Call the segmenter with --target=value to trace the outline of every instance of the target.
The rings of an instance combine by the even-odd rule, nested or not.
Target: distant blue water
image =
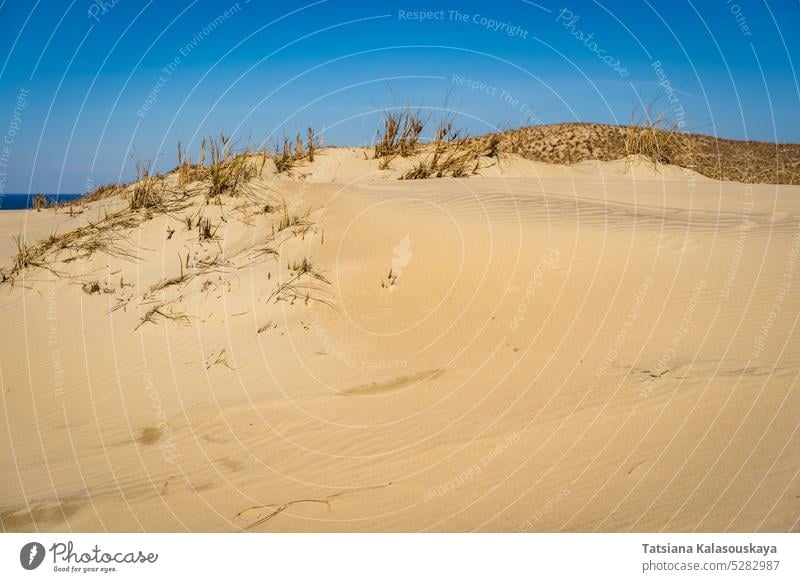
[[[11,193],[7,194],[0,194],[0,211],[5,210],[12,210],[27,209],[32,207],[33,198],[36,194],[28,194]],[[62,202],[66,202],[73,200],[82,196],[82,194],[68,193],[43,193],[48,203],[52,201]]]

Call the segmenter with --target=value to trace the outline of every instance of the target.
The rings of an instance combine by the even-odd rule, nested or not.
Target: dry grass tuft
[[[388,111],[384,113],[383,129],[378,131],[377,138],[374,148],[374,158],[381,160],[379,166],[382,170],[388,168],[391,160],[398,156],[405,157],[412,155],[416,152],[419,145],[419,141],[425,124],[421,118],[420,111],[405,110],[396,112]]]
[[[646,104],[643,109],[643,113],[626,128],[625,143],[625,156],[642,156],[655,167],[668,164],[675,164],[679,158],[685,160],[691,143],[685,136],[680,122],[672,120],[671,111],[667,109],[657,113],[653,113],[653,104]]]
[[[429,155],[415,164],[413,168],[403,175],[402,180],[448,177],[462,178],[476,173],[480,165],[480,158],[484,149],[479,143],[472,141],[463,131],[455,130],[451,119],[443,119],[437,128],[431,145],[432,151]]]
[[[11,271],[11,277],[29,267],[30,266],[41,266],[40,258],[43,254],[41,245],[34,246],[26,244],[21,236],[15,236],[14,239],[17,249],[17,253],[14,258]]]
[[[177,144],[178,164],[176,170],[178,177],[178,187],[184,187],[194,181],[202,180],[204,175],[204,169],[202,165],[193,164],[190,157],[184,155],[180,140]],[[203,139],[203,150],[205,141]]]
[[[288,266],[291,273],[288,279],[280,283],[270,295],[266,301],[288,301],[292,304],[299,299],[308,304],[313,300],[333,307],[332,303],[327,299],[320,297],[320,294],[329,292],[326,286],[330,286],[330,281],[313,267],[308,258],[304,257],[301,262],[294,262]]]
[[[209,181],[209,187],[208,194],[209,198],[216,198],[226,193],[236,197],[247,182],[255,176],[255,171],[248,158],[247,152],[234,155],[231,149],[230,138],[221,133],[219,139],[209,138],[210,162],[204,170],[204,178]],[[203,148],[203,159],[205,159],[205,148]]]
[[[40,211],[48,206],[48,202],[45,197],[42,193],[38,193],[32,198],[31,208],[37,210],[35,211]]]
[[[198,219],[198,232],[199,240],[204,241],[213,240],[221,224],[213,225],[212,224],[209,218],[204,218],[202,217]]]
[[[500,136],[496,134],[491,134],[488,138],[486,145],[486,150],[484,155],[491,158],[499,158],[499,155],[501,140]]]
[[[102,252],[112,256],[129,260],[134,260],[138,257],[135,248],[127,238],[125,231],[138,225],[142,221],[127,208],[110,214],[97,221],[57,236],[53,234],[42,240],[33,244],[28,244],[20,237],[15,237],[17,249],[10,271],[3,274],[2,282],[13,282],[25,270],[32,267],[47,269],[59,276],[61,275],[49,265],[62,253],[67,253],[68,257],[64,258],[62,262],[69,262],[81,258],[87,258],[96,252]]]
[[[316,149],[316,139],[312,128],[310,126],[307,130],[307,143],[306,147],[308,160],[309,162],[313,162]]]
[[[381,288],[387,288],[395,286],[397,284],[398,274],[394,272],[393,268],[391,266],[386,280],[381,280]]]
[[[83,202],[91,202],[107,198],[116,194],[129,185],[130,184],[120,184],[110,183],[108,184],[103,184],[99,186],[94,190],[84,195],[80,200]]]
[[[206,368],[207,370],[214,366],[219,365],[223,365],[229,369],[234,371],[237,369],[228,362],[227,357],[226,349],[222,348],[218,353],[212,352],[210,357],[206,361]]]
[[[282,149],[276,146],[272,157],[277,173],[287,173],[292,170],[296,163],[297,159],[291,149],[291,146],[288,138],[284,138]]]
[[[163,181],[158,179],[158,177],[151,175],[151,162],[135,158],[137,178],[129,198],[129,205],[131,210],[148,209],[152,209],[161,208],[163,201]],[[159,182],[161,182],[161,188],[159,188]]]
[[[295,136],[294,147],[288,138],[283,139],[282,145],[276,145],[272,153],[265,152],[265,158],[270,157],[275,165],[276,173],[290,173],[303,159],[313,163],[317,145],[317,140],[314,134],[313,129],[309,127],[307,131],[307,141],[304,143],[299,133]]]
[[[308,212],[302,217],[289,212],[288,206],[284,201],[282,208],[282,213],[280,222],[278,224],[277,231],[279,232],[294,227],[304,227],[309,225],[310,223],[308,219]]]

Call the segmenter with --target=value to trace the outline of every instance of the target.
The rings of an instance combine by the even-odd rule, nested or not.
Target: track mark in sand
[[[76,498],[51,501],[32,504],[29,510],[25,505],[5,511],[0,511],[0,525],[4,531],[29,531],[33,528],[37,529],[41,527],[55,526],[63,523],[89,503]]]
[[[156,443],[162,436],[162,432],[160,428],[154,427],[147,427],[140,430],[140,436],[135,440],[139,443],[143,445],[151,445]]]
[[[290,507],[294,505],[306,503],[320,504],[324,504],[329,512],[331,501],[337,498],[364,491],[385,488],[390,486],[392,482],[384,483],[386,484],[361,487],[347,490],[324,497],[293,500],[282,504],[271,504],[260,506],[254,506],[241,511],[234,516],[234,520],[239,519],[245,519],[249,516],[255,514],[255,521],[244,527],[245,530],[252,529],[272,519]]]
[[[636,469],[647,461],[647,459],[642,459],[631,466],[630,468],[627,472],[628,475],[631,475]]]
[[[215,459],[214,463],[221,466],[225,469],[230,472],[236,472],[240,471],[245,468],[245,464],[240,461],[226,457],[222,457],[224,458]]]
[[[654,378],[656,379],[661,377],[668,373],[671,370],[667,369],[665,369],[661,371],[641,370],[643,374],[647,374],[650,378]]]
[[[197,493],[201,493],[213,489],[217,486],[217,481],[211,480],[212,481],[203,482],[196,485],[190,483],[190,488],[193,492]]]
[[[340,392],[344,395],[367,395],[383,393],[406,387],[416,382],[435,379],[445,372],[443,369],[436,369],[409,375],[403,376],[380,382],[376,382],[359,385],[353,388]]]
[[[210,434],[205,434],[200,436],[200,438],[208,442],[216,444],[224,444],[228,442],[228,439],[221,438],[213,436]]]
[[[719,375],[739,377],[742,376],[759,376],[770,375],[770,371],[767,369],[765,370],[758,367],[746,367],[742,368],[722,371]]]

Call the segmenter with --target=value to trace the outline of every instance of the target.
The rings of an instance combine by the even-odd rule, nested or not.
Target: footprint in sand
[[[135,440],[139,443],[143,445],[150,445],[154,444],[159,441],[162,436],[162,430],[156,427],[145,427],[147,428],[141,429],[139,437]]]
[[[35,503],[29,506],[21,506],[4,511],[0,511],[0,525],[5,532],[16,531],[30,531],[35,529],[50,528],[64,523],[73,515],[89,503],[84,500],[76,498]]]

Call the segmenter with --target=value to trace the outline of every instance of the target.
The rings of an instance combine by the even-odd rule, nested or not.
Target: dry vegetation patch
[[[382,128],[378,132],[374,150],[374,158],[379,160],[379,169],[387,169],[395,158],[419,157],[411,168],[400,176],[404,180],[450,177],[461,178],[477,173],[483,156],[493,157],[497,155],[498,139],[493,138],[484,143],[471,139],[464,130],[456,128],[451,117],[444,117],[436,127],[432,140],[427,144],[421,144],[421,137],[426,124],[419,112],[407,109],[397,112],[385,111]]]
[[[409,109],[401,111],[385,111],[384,116],[382,130],[379,130],[374,148],[374,158],[380,160],[380,169],[386,169],[395,157],[407,157],[416,153],[425,123],[421,118],[419,111],[413,111]]]
[[[314,226],[309,210],[297,215],[285,199],[279,204],[272,188],[263,182],[255,183],[266,156],[248,151],[234,153],[229,136],[203,139],[199,164],[193,163],[178,143],[178,164],[173,171],[161,175],[153,173],[150,163],[135,158],[136,180],[128,185],[101,187],[85,198],[103,203],[96,209],[104,217],[75,226],[73,222],[63,234],[53,234],[37,242],[28,242],[20,235],[16,240],[17,250],[8,267],[0,272],[0,282],[14,284],[18,279],[27,285],[36,283],[30,276],[20,279],[28,270],[45,269],[66,280],[74,279],[86,295],[112,295],[111,313],[137,304],[142,309],[135,328],[164,321],[189,324],[186,301],[213,301],[221,298],[220,291],[235,288],[239,269],[257,268],[269,258],[276,259],[280,256],[275,247],[305,236]],[[95,262],[66,267],[67,262],[86,261],[95,253],[102,252],[113,258],[135,261],[148,259],[152,252],[163,252],[169,249],[177,254],[179,268],[173,276],[125,285],[121,275],[119,287],[108,287],[100,281],[86,278],[86,274],[98,269]],[[260,301],[268,304],[273,298],[328,302],[324,297],[317,298],[329,283],[307,258],[291,265],[284,275],[272,265],[263,267],[263,289]],[[139,247],[140,231],[156,217],[165,222],[166,236],[159,236],[163,249]],[[317,147],[315,133],[309,129],[306,142],[298,138],[294,149],[287,154],[293,164],[315,158]],[[242,228],[272,230],[267,237],[246,236],[252,243],[237,243],[233,249],[224,242],[230,221],[236,224],[234,237],[243,236]],[[108,262],[115,274],[123,271],[120,265]],[[216,297],[209,297],[209,290],[217,290]]]
[[[618,126],[588,123],[571,123],[525,127],[474,138],[488,147],[489,140],[500,140],[497,148],[500,152],[513,153],[532,160],[556,164],[571,164],[587,160],[608,161],[622,159],[632,153],[640,153],[649,159],[689,168],[710,178],[750,183],[800,184],[800,144],[783,144],[764,142],[731,140],[693,133],[679,132],[674,124],[646,123],[629,126]]]
[[[309,163],[314,161],[316,152],[318,147],[318,139],[315,135],[313,129],[309,127],[307,131],[307,141],[304,143],[299,133],[296,136],[294,144],[287,138],[283,139],[282,145],[276,145],[272,153],[264,152],[264,160],[270,157],[275,165],[276,173],[291,173],[291,170],[301,162],[307,160]]]

